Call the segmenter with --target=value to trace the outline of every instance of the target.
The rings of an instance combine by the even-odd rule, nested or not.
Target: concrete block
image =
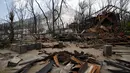
[[[112,56],[112,45],[104,45],[103,54],[105,56]]]
[[[28,51],[36,49],[41,49],[42,48],[42,44],[40,43],[37,43],[33,44],[21,44],[23,45],[12,44],[10,50],[14,51],[20,54],[25,53]]]
[[[17,58],[19,57],[15,57],[8,62],[8,67],[13,67],[17,66],[17,64],[23,59]]]

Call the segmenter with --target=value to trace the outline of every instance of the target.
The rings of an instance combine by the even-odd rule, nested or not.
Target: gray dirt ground
[[[71,43],[67,43],[70,45],[68,47],[61,49],[44,48],[43,50],[45,50],[49,53],[51,53],[66,50],[64,51],[74,52],[72,51],[76,50],[80,52],[83,51],[84,53],[88,53],[93,54],[96,58],[98,60],[102,62],[106,59],[113,59],[118,58],[130,61],[130,57],[129,54],[125,55],[117,56],[118,55],[113,55],[113,56],[108,58],[103,56],[102,53],[103,50],[101,48],[97,49],[93,48],[87,48],[83,49],[76,47],[76,45]],[[28,60],[34,59],[39,57],[40,59],[41,57],[42,56],[46,56],[45,54],[39,55],[37,54],[39,53],[38,50],[33,50],[23,54],[18,54],[14,52],[6,50],[0,50],[0,53],[13,53],[10,55],[15,56],[17,56],[22,59],[24,60],[20,62],[22,62]],[[16,70],[20,68],[21,68],[21,66],[16,68],[16,67],[14,68],[6,68],[7,62],[9,60],[4,61],[6,60],[1,60],[1,57],[0,60],[0,73],[13,73],[15,70],[16,69]],[[42,69],[40,68],[44,67],[45,63],[44,61],[42,62],[41,62],[37,64],[28,71],[28,73],[34,73],[38,71],[36,70]],[[119,51],[130,52],[130,48],[129,47],[121,46],[115,46],[117,47],[113,47],[113,51]],[[110,66],[103,66],[101,72],[102,73],[110,73],[105,69],[110,68],[114,68]]]

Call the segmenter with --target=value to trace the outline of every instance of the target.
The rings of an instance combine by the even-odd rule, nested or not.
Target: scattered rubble
[[[0,60],[7,60],[12,58],[13,56],[12,57],[11,53],[0,53]]]
[[[100,64],[96,64],[97,61],[96,60],[93,55],[82,52],[80,53],[75,50],[74,53],[68,52],[69,51],[64,51],[52,53],[49,53],[51,54],[43,59],[39,59],[38,61],[38,59],[31,61],[27,63],[23,63],[25,64],[25,66],[21,68],[21,69],[14,73],[26,73],[33,65],[34,67],[36,62],[37,63],[41,61],[50,61],[46,63],[48,63],[47,65],[40,69],[39,70],[37,73],[43,73],[54,72],[56,68],[59,69],[57,68],[62,68],[58,70],[60,71],[58,72],[63,73],[75,73],[73,72],[80,73],[85,73],[87,71],[93,73],[96,71],[96,73],[100,73],[100,68],[101,70]],[[93,56],[93,62],[94,60],[93,64],[90,60],[90,57],[91,59]],[[58,73],[57,71],[56,73]]]
[[[15,57],[9,61],[7,66],[10,67],[14,67],[23,59],[17,58],[19,57]]]
[[[118,59],[115,60],[117,61],[113,61],[105,60],[103,61],[105,62],[109,65],[116,67],[121,69],[122,70],[114,70],[108,69],[109,71],[114,72],[119,72],[120,71],[121,73],[125,73],[130,72],[130,63],[126,61]]]
[[[63,42],[59,42],[59,43],[53,46],[52,49],[55,48],[62,48],[66,47]]]
[[[113,60],[109,57],[112,57],[114,54],[112,56],[108,57],[104,56],[106,58],[101,61],[99,59],[98,61],[98,57],[95,55],[86,53],[86,52],[83,51],[85,50],[89,50],[87,49],[81,49],[81,52],[75,50],[71,52],[67,51],[61,51],[61,49],[55,48],[51,48],[52,50],[57,49],[60,51],[58,52],[51,52],[51,53],[47,51],[48,47],[47,49],[42,48],[44,49],[37,50],[37,55],[41,57],[37,57],[33,59],[33,57],[31,60],[31,56],[29,60],[24,59],[21,61],[22,58],[19,59],[20,56],[15,56],[11,58],[10,59],[8,62],[9,67],[8,68],[12,67],[12,71],[13,70],[15,71],[11,73],[25,73],[32,72],[29,70],[36,66],[37,67],[37,63],[38,64],[42,66],[37,68],[36,67],[36,71],[32,73],[49,73],[47,72],[52,73],[87,73],[85,72],[90,73],[103,73],[99,71],[103,69],[101,68],[104,66],[108,66],[103,64],[105,62],[109,64],[107,65],[109,65],[119,68],[123,69],[126,71],[111,69],[105,69],[108,70],[110,72],[119,72],[119,71],[128,73],[129,71],[130,73],[129,69],[130,65],[129,61],[122,60],[118,59],[115,59],[115,61],[110,61]],[[110,45],[111,47],[107,46],[109,47],[105,46],[104,48],[108,48],[109,49],[113,47]],[[95,49],[97,50],[101,50],[103,53],[103,48],[102,50],[100,49]],[[120,53],[117,51],[111,51],[113,52]],[[102,62],[103,60],[105,61],[103,62]],[[64,47],[63,50],[65,49]],[[75,47],[77,47],[76,45]],[[107,60],[108,59],[110,60]]]
[[[114,12],[114,11],[119,8],[115,7],[112,12],[109,10],[113,9],[108,7],[110,6],[106,7],[104,8],[106,9],[102,9],[95,13],[93,13],[97,16],[92,17],[88,19],[88,18],[85,19],[83,24],[79,23],[80,24],[79,27],[77,26],[73,23],[69,25],[69,28],[73,29],[71,28],[73,27],[78,28],[79,31],[77,31],[69,33],[62,33],[56,36],[55,39],[50,38],[46,38],[45,36],[42,37],[37,39],[37,42],[29,44],[12,44],[10,50],[14,51],[20,54],[23,54],[29,51],[34,50],[38,50],[37,55],[41,57],[34,58],[27,60],[22,61],[22,58],[19,58],[19,56],[11,56],[11,53],[0,54],[0,60],[7,60],[8,62],[7,68],[8,66],[8,68],[12,67],[15,68],[19,66],[22,68],[18,69],[15,69],[17,70],[13,73],[28,73],[29,70],[33,67],[39,63],[44,67],[38,68],[36,73],[101,73],[101,70],[103,66],[106,66],[102,63],[106,63],[108,65],[118,68],[120,68],[120,70],[109,69],[105,69],[109,71],[109,72],[116,73],[130,73],[130,62],[124,60],[118,59],[113,58],[115,59],[110,58],[114,55],[119,54],[125,55],[128,54],[130,54],[130,52],[114,51],[113,50],[113,46],[117,45],[130,46],[130,36],[125,34],[124,33],[124,32],[119,31],[120,27],[119,26],[120,19],[119,14]],[[102,54],[103,55],[98,55],[106,58],[101,61],[97,60],[98,56],[95,57],[93,54],[89,54],[84,52],[84,50],[89,49],[87,48],[92,48],[96,49],[101,50]],[[73,53],[68,51],[64,51],[64,48],[69,47],[63,42],[67,42],[68,41],[71,43],[76,43],[76,47],[77,47],[83,51],[80,52],[74,50]],[[44,49],[56,50],[54,49],[63,50],[59,52],[54,52],[50,53]],[[100,47],[104,46],[103,49]],[[91,22],[89,25],[88,22]],[[109,7],[113,7],[115,6],[111,6]],[[91,51],[94,53],[97,53],[95,52]],[[52,43],[55,42],[57,43]],[[42,55],[45,54],[44,56]],[[78,41],[78,45],[77,43]]]
[[[10,50],[14,51],[20,54],[25,53],[28,51],[36,49],[41,49],[42,48],[42,44],[40,43],[34,43],[32,44],[21,44],[23,45],[17,44],[12,44]]]

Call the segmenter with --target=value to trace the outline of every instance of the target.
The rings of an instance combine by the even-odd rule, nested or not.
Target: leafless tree
[[[28,8],[28,10],[32,13],[34,21],[33,32],[36,33],[37,33],[37,19],[34,8],[34,0],[28,0],[28,3],[30,7],[30,11]]]
[[[122,9],[125,10],[129,9],[128,8],[128,7],[130,0],[119,0],[120,9],[121,19],[123,14],[122,11]]]
[[[79,11],[78,9],[75,16],[75,20],[79,23],[84,21],[85,19],[85,15],[87,14],[85,14],[88,7],[88,5],[86,1],[85,0],[81,2],[79,2],[78,6],[79,4]]]
[[[73,30],[76,32],[80,31],[79,30],[79,26],[82,24],[84,24],[85,18],[85,17],[89,15],[88,13],[87,15],[87,8],[89,10],[88,6],[89,7],[88,2],[86,2],[86,0],[84,0],[80,2],[79,2],[78,6],[79,4],[79,8],[76,12],[75,19],[74,23],[75,21],[75,24],[73,24]],[[91,5],[90,8],[91,10]],[[89,11],[88,10],[88,12],[89,12]],[[75,26],[76,26],[76,27],[75,28]]]
[[[65,4],[65,0],[49,0],[49,4],[46,4],[48,9],[51,10],[49,11],[53,13],[51,13],[52,17],[52,22],[51,20],[52,24],[52,29],[50,24],[49,21],[48,16],[46,15],[44,11],[40,5],[37,0],[35,0],[39,7],[42,12],[42,13],[44,16],[46,20],[46,24],[47,24],[49,30],[51,30],[51,33],[54,34],[55,32],[56,21],[59,19],[60,19],[62,9],[63,5],[64,2]],[[58,10],[56,9],[59,8]]]
[[[14,18],[15,14],[14,13],[14,9],[13,4],[11,4],[11,8],[9,9],[8,5],[6,0],[5,0],[7,9],[9,16],[8,14],[8,19],[6,20],[8,24],[9,22],[9,35],[8,36],[11,44],[14,40]]]
[[[52,19],[53,17],[52,22],[53,28],[53,32],[55,35],[55,22],[60,18],[62,9],[63,3],[65,3],[65,0],[61,0],[59,9],[61,10],[57,10],[56,7],[56,6],[59,4],[55,5],[56,4],[56,0],[52,0]],[[55,11],[57,13],[57,17],[54,16],[56,16]]]
[[[9,22],[10,26],[9,31],[10,29],[9,37],[11,44],[14,40],[14,23],[13,25],[14,18],[14,13],[13,9],[9,12],[9,16],[10,24]]]
[[[104,8],[107,4],[106,0],[99,0],[98,3],[98,4],[100,8],[100,9]]]
[[[16,27],[19,27],[17,28],[21,30],[21,34],[20,32],[21,36],[21,40],[23,37],[24,26],[27,24],[24,24],[24,21],[26,18],[27,13],[26,8],[27,2],[24,6],[22,3],[18,5],[20,6],[18,8],[17,9],[15,5],[14,8],[15,6],[14,11],[17,16],[19,24],[20,25]],[[18,34],[19,34],[19,33],[18,32]]]
[[[130,0],[119,0],[119,5],[120,5],[119,9],[120,7],[119,14],[120,12],[121,23],[120,21],[122,29],[124,31],[126,27],[127,19],[128,15],[123,12],[122,9],[127,11],[128,9],[128,7]]]
[[[107,0],[107,5],[112,5],[112,0]]]
[[[86,16],[90,18],[92,13],[92,9],[94,9],[92,7],[95,1],[96,0],[87,0],[89,1],[84,0],[80,2],[79,3],[79,11],[78,11],[80,16],[82,17],[80,18],[84,20]]]
[[[85,16],[85,12],[88,6],[87,2],[85,0],[81,2],[79,2],[79,11],[81,16]]]
[[[40,9],[46,20],[46,23],[48,27],[49,31],[51,31],[50,24],[49,26],[48,18],[44,11],[37,0],[35,0],[38,5],[38,6]]]
[[[90,19],[92,12],[92,7],[95,1],[96,0],[88,0],[87,5],[88,3],[88,10],[89,12],[88,15]]]

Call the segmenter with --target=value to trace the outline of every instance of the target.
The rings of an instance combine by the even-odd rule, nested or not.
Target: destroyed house
[[[91,18],[86,17],[86,18],[85,22],[88,23],[86,22],[91,22],[91,24],[97,25],[95,24],[101,25],[105,25],[103,26],[107,25],[105,26],[109,25],[107,26],[112,25],[120,25],[121,18],[119,17],[121,17],[120,12],[120,11],[124,13],[124,16],[126,14],[130,14],[130,12],[127,11],[119,8],[119,7],[111,5],[108,5],[98,11],[94,13],[91,15],[93,17]]]
[[[102,25],[107,27],[108,26],[112,26],[114,28],[120,25],[120,19],[119,10],[120,10],[125,13],[130,13],[124,10],[121,10],[121,9],[115,6],[109,5],[107,6],[92,14],[91,13],[91,17],[86,16],[85,20],[79,23],[77,23],[75,22],[69,25],[70,28],[73,28],[73,30],[77,30],[81,32],[84,30],[88,29],[96,25]]]
[[[81,27],[86,27],[87,29],[88,25],[90,25],[88,26],[92,27],[96,25],[102,25],[106,26],[115,25],[119,25],[120,19],[119,14],[114,12],[112,12],[102,11],[102,12],[98,14],[98,15],[85,20],[85,25]],[[89,23],[89,24],[88,24],[88,23]]]
[[[103,12],[102,15],[98,15],[96,18],[96,23],[94,24],[99,24],[100,26],[100,24],[105,26],[109,25],[107,26],[112,25],[118,25],[120,20],[119,15],[118,13],[110,12]]]
[[[85,29],[88,29],[96,25],[102,25],[107,27],[108,26],[113,26],[114,28],[118,26],[120,21],[119,14],[114,12],[109,12],[103,11],[102,14],[98,14],[97,16],[93,17],[90,18],[85,20],[84,23],[79,24],[73,23],[72,23],[70,27],[73,28],[77,28],[82,31]]]

